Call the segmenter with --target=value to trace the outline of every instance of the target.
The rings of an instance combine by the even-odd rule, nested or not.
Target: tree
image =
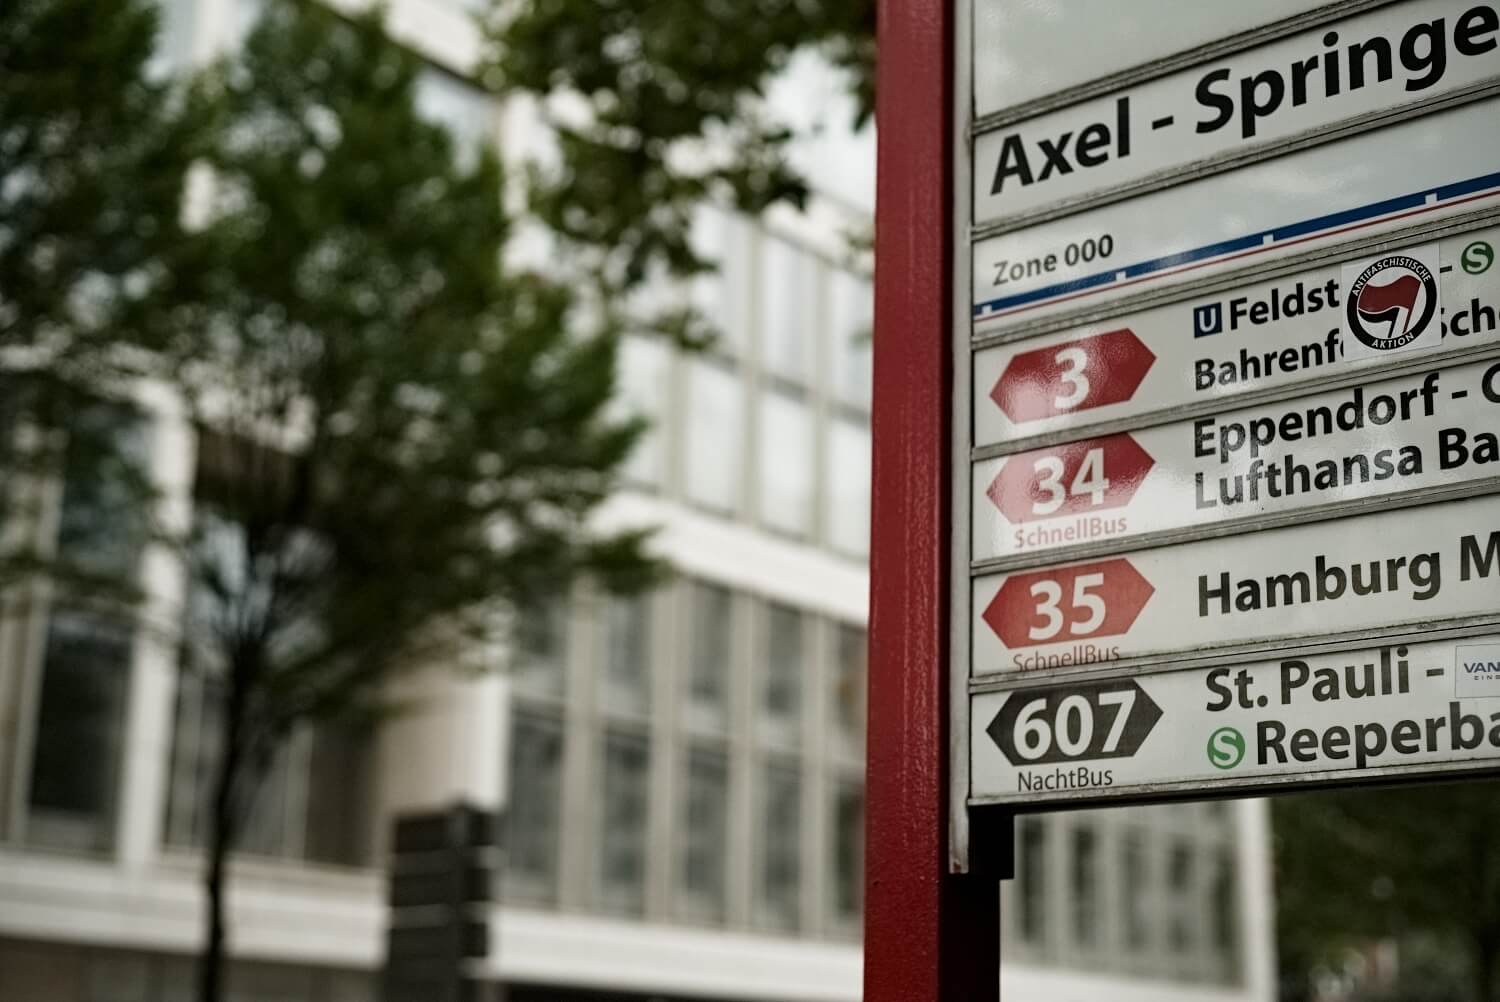
[[[767,116],[761,100],[767,86],[800,50],[815,49],[848,73],[851,90],[858,97],[859,125],[874,112],[875,0],[652,0],[528,0],[519,4],[496,3],[487,22],[491,43],[489,81],[500,92],[526,94],[538,98],[557,137],[557,160],[532,177],[531,208],[552,232],[577,249],[608,305],[653,272],[689,276],[714,266],[694,253],[688,238],[693,208],[710,198],[756,216],[777,201],[803,205],[807,185],[786,162],[791,133]],[[669,315],[652,319],[670,332],[702,335],[701,317]]]
[[[1493,1002],[1500,997],[1500,869],[1489,847],[1500,818],[1500,787],[1491,781],[1404,789],[1397,798],[1366,790],[1279,798],[1274,804],[1278,918],[1283,967],[1301,971],[1349,946],[1381,939],[1446,946],[1452,967],[1467,974],[1472,1002]],[[1419,998],[1420,980],[1402,986],[1402,999]]]
[[[586,523],[641,428],[606,418],[622,301],[655,270],[687,275],[706,267],[685,240],[691,207],[712,195],[752,212],[805,192],[781,154],[789,136],[757,111],[760,90],[800,46],[823,46],[868,96],[874,8],[865,0],[725,5],[540,2],[490,23],[498,47],[487,79],[504,93],[583,94],[592,116],[559,127],[560,167],[528,176],[529,206],[596,284],[582,299],[557,276],[501,266],[513,231],[497,194],[506,178],[492,152],[467,157],[412,109],[417,60],[386,39],[377,14],[346,20],[315,3],[274,0],[244,48],[191,89],[177,90],[146,74],[155,20],[150,0],[16,0],[0,22],[0,349],[30,351],[35,386],[24,421],[73,432],[67,446],[77,457],[97,429],[104,449],[112,421],[78,411],[143,375],[175,385],[199,432],[198,521],[184,547],[196,594],[185,629],[185,665],[212,678],[223,721],[204,873],[210,920],[200,977],[203,1002],[221,995],[226,863],[264,763],[295,725],[374,707],[392,672],[445,658],[486,627],[496,603],[520,603],[586,573],[617,590],[645,586],[659,574],[637,534],[594,536]],[[186,204],[198,225],[183,231],[183,177],[196,161],[212,179],[212,195]]]
[[[220,747],[211,795],[206,874],[208,932],[200,966],[200,1002],[217,1002],[222,993],[226,861],[240,830],[245,804],[268,760],[296,725],[379,706],[383,684],[400,669],[448,662],[491,627],[497,602],[520,605],[583,573],[615,591],[645,587],[660,570],[643,552],[644,533],[595,534],[586,523],[642,429],[637,422],[609,419],[618,331],[588,320],[568,288],[544,275],[503,264],[512,226],[501,205],[502,171],[493,150],[461,151],[446,130],[419,117],[413,104],[420,59],[388,40],[378,11],[347,19],[315,3],[272,0],[240,51],[212,70],[203,85],[218,107],[216,138],[205,157],[214,181],[191,246],[204,271],[195,296],[178,303],[172,325],[150,344],[158,376],[177,388],[200,433],[196,526],[188,557],[195,599],[186,629],[187,665],[208,674],[219,702]]]
[[[110,425],[88,417],[134,375],[133,358],[117,349],[157,320],[176,283],[191,281],[178,224],[184,178],[203,136],[203,110],[159,74],[149,72],[157,31],[158,8],[149,0],[129,0],[104,4],[83,0],[13,0],[0,15],[0,289],[0,486],[0,518],[34,523],[36,493],[18,494],[14,485],[29,475],[92,467],[96,483],[110,482],[117,503],[144,501],[148,488],[140,472],[110,449]],[[121,591],[121,581],[100,581],[91,569],[45,558],[50,548],[35,533],[18,533],[0,553],[0,585],[26,572],[42,571],[79,589]]]

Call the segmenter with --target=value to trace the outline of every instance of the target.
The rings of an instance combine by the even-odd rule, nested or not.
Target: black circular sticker
[[[1349,330],[1359,342],[1374,350],[1391,351],[1405,347],[1425,331],[1435,315],[1438,301],[1438,287],[1434,275],[1423,262],[1407,255],[1395,255],[1375,261],[1361,272],[1346,293],[1346,316]]]

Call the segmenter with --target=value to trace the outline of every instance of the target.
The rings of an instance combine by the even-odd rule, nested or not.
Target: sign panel
[[[1496,341],[1500,301],[1500,267],[1495,266],[1500,226],[1444,238],[1436,248],[1411,247],[1312,268],[1280,278],[1189,299],[978,351],[973,361],[974,443],[981,448],[1222,399],[1249,392],[1286,387],[1389,361],[1389,352],[1370,351],[1354,358],[1346,351],[1347,305],[1343,295],[1342,272],[1360,274],[1378,264],[1413,256],[1436,270],[1440,301],[1436,337],[1415,340],[1402,351],[1452,352]],[[1362,291],[1374,308],[1375,288],[1367,281]]]
[[[1040,210],[1221,155],[1233,154],[1419,100],[1430,100],[1475,84],[1500,72],[1500,12],[1495,4],[1460,0],[1411,0],[1299,32],[1289,37],[980,135],[975,142],[973,205],[977,225]]]
[[[971,697],[972,800],[989,803],[1089,800],[1200,790],[1216,793],[1276,784],[1343,781],[1429,772],[1500,768],[1500,634],[1453,641],[1375,646],[1138,677],[1034,684]]]
[[[1184,3],[1179,0],[1130,0],[1131,18],[1117,17],[1115,0],[1074,0],[1068,3],[1017,3],[1012,0],[976,0],[974,7],[974,102],[976,115],[983,116],[1178,53],[1191,51],[1214,40],[1306,12],[1309,5],[1303,0],[1257,0],[1256,4]]]
[[[974,247],[972,282],[974,334],[979,335],[1010,329],[1064,311],[1098,306],[1127,293],[1168,286],[1246,264],[1271,260],[1355,234],[1372,235],[1420,220],[1431,220],[1500,202],[1500,131],[1492,126],[1500,115],[1500,100],[1491,99],[1262,162],[1228,174],[1218,174],[1088,212],[979,241]]]
[[[972,554],[975,560],[1026,556],[1088,543],[1129,538],[1490,480],[1500,487],[1500,361],[1489,361],[1425,372],[1151,428],[1044,447],[974,464]]]
[[[1314,638],[1320,642],[1344,633],[1428,625],[1438,620],[1477,617],[1500,620],[1500,494],[1162,547],[1108,558],[977,577],[973,582],[971,674],[977,676],[1053,669],[1106,668],[1114,661]]]
[[[952,663],[954,858],[966,855],[967,806],[1212,795],[1253,787],[1500,768],[1500,128],[1500,0],[1213,4],[961,0],[955,148],[966,159],[953,183],[958,302],[971,304],[967,334],[954,344],[952,621]]]

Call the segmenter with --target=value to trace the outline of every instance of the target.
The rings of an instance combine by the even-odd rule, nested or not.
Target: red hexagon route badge
[[[1009,575],[981,616],[1008,649],[1018,649],[1120,635],[1129,631],[1156,589],[1124,557],[1102,561]]]
[[[989,396],[1012,421],[1018,424],[1119,403],[1131,399],[1157,358],[1131,329],[1126,328],[1020,353],[1012,357]]]
[[[1153,458],[1127,433],[1043,448],[1010,456],[985,492],[1009,523],[1016,524],[1119,508],[1128,505],[1154,464]]]

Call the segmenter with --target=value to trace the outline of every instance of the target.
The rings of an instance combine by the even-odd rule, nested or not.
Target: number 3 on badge
[[[1054,405],[1059,412],[1076,408],[1089,396],[1090,384],[1085,372],[1088,364],[1088,353],[1077,347],[1068,347],[1057,353],[1055,360],[1062,368],[1058,377],[1069,388],[1067,392],[1055,398]]]

